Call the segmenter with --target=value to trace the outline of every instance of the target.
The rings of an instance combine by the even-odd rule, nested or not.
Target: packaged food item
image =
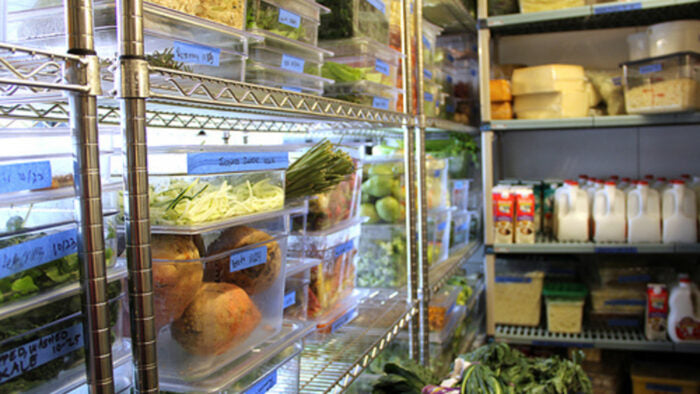
[[[514,112],[518,119],[541,119],[582,117],[587,116],[589,107],[588,94],[584,91],[567,90],[558,92],[516,95],[514,99]]]
[[[589,238],[589,208],[590,204],[587,192],[579,187],[578,182],[567,180],[564,185],[556,190],[554,201],[554,232],[558,241],[563,242],[586,242]]]
[[[339,183],[330,190],[324,193],[316,195],[309,199],[306,227],[306,231],[318,231],[326,229],[344,221],[357,217],[360,210],[360,186],[362,182],[362,165],[360,161],[355,158],[356,168],[356,172],[348,175]],[[294,226],[297,227],[296,221]]]
[[[514,239],[514,215],[515,195],[508,186],[499,185],[493,188],[492,199],[493,197],[494,235],[494,243],[513,243]]]
[[[425,81],[424,85],[423,102],[423,111],[426,116],[434,117],[437,116],[437,110],[439,106],[438,99],[441,87],[438,83],[433,82],[429,81]]]
[[[457,299],[461,290],[459,288],[452,286],[446,286],[443,290],[431,297],[428,313],[429,313],[429,326],[431,331],[438,331],[443,329],[448,321],[452,311],[456,306]]]
[[[435,64],[435,55],[437,47],[437,38],[443,30],[441,27],[423,19],[422,26],[423,29],[422,34],[423,56],[423,62],[424,66],[431,67]]]
[[[406,270],[407,258],[405,225],[401,224],[396,225],[388,224],[363,224],[360,238],[359,253],[357,264],[357,287],[378,288],[399,288],[405,285],[406,278]]]
[[[400,90],[377,83],[364,80],[350,83],[338,83],[326,86],[324,94],[325,96],[371,107],[382,110],[396,111],[397,97]]]
[[[452,210],[448,208],[433,211],[428,213],[427,224],[428,249],[427,254],[428,264],[432,264],[444,261],[449,256],[451,218]]]
[[[452,220],[450,242],[450,247],[455,248],[469,243],[470,239],[470,229],[472,212],[464,210],[452,212]]]
[[[668,303],[668,291],[665,284],[648,283],[647,286],[647,296],[645,312],[645,335],[648,340],[666,340],[667,320],[669,308]]]
[[[695,243],[697,240],[697,213],[696,196],[694,190],[685,185],[684,179],[676,179],[671,181],[670,185],[662,189],[662,241],[665,243]]]
[[[634,288],[618,286],[607,286],[603,287],[595,287],[591,289],[591,293],[592,311],[598,313],[626,314],[629,315],[643,315],[646,303],[646,293],[644,288]]]
[[[686,274],[680,274],[678,280],[678,284],[672,288],[669,298],[668,332],[669,336],[674,342],[679,343],[683,342],[696,344],[700,344],[700,308],[697,301],[700,297],[700,291],[695,283],[692,282]]]
[[[700,109],[700,90],[698,86],[700,75],[698,71],[698,64],[700,64],[700,55],[696,53],[681,53],[631,62],[623,63],[625,102],[627,112],[637,114],[668,112],[691,111]]]
[[[426,196],[428,209],[431,210],[443,208],[450,206],[450,202],[449,199],[450,195],[448,187],[448,176],[449,172],[447,159],[437,159],[429,156],[426,160]]]
[[[469,193],[472,180],[470,179],[451,179],[450,181],[452,193],[451,196],[451,205],[456,207],[461,210],[465,210],[468,209]]]
[[[288,0],[281,2],[273,0],[247,0],[247,29],[253,32],[264,30],[280,36],[316,46],[321,14],[330,11],[313,1],[297,0]]]
[[[397,81],[397,72],[402,54],[388,46],[380,44],[373,40],[363,37],[358,37],[349,39],[322,41],[318,45],[334,53],[334,57],[327,59],[323,69],[323,76],[334,80],[338,83],[354,82],[364,80],[382,84],[392,87],[396,87]]]
[[[490,102],[491,112],[491,120],[506,120],[513,119],[513,109],[512,105],[510,101],[505,101],[501,102]]]
[[[548,11],[576,7],[582,7],[586,5],[585,0],[563,0],[565,1],[557,0],[519,0],[520,10],[521,13],[526,13]]]
[[[320,0],[319,3],[329,8],[332,12],[321,16],[321,26],[319,32],[319,39],[336,39],[356,37],[367,37],[385,45],[389,45],[389,20],[387,2],[383,0]]]
[[[658,191],[649,187],[648,181],[638,181],[635,187],[627,193],[627,242],[634,243],[640,242],[645,243],[657,243],[661,242],[661,217],[660,208],[661,204]]]
[[[244,30],[245,6],[245,0],[198,0],[187,2],[183,2],[176,0],[153,0],[153,3],[182,12],[224,24],[240,30]]]
[[[402,223],[405,219],[405,193],[404,164],[402,158],[371,158],[363,167],[364,174],[361,190],[361,202],[360,215],[369,218],[367,224],[394,223]]]
[[[652,363],[639,363],[632,365],[630,373],[632,382],[632,394],[654,394],[662,392],[668,392],[686,394],[692,394],[700,391],[700,379],[698,379],[697,371],[695,367],[684,365],[675,365]]]
[[[491,79],[489,87],[490,91],[490,101],[492,102],[511,101],[513,97],[511,91],[510,81],[506,79]]]
[[[515,194],[515,243],[534,243],[536,231],[535,224],[535,197],[531,187],[522,186],[516,188],[514,192]]]
[[[292,276],[286,277],[283,303],[284,315],[284,319],[304,321],[307,319],[308,307],[308,291],[310,283],[310,270],[305,270]]]
[[[558,333],[580,333],[582,329],[583,311],[584,302],[587,293],[587,289],[584,284],[569,282],[546,282],[543,288],[543,294],[546,300],[548,331]]]
[[[691,52],[700,53],[700,43],[697,38],[700,36],[700,20],[678,20],[674,21],[656,24],[649,26],[647,31],[649,52],[647,57],[653,57],[662,56],[684,52]],[[630,60],[638,60],[636,59],[630,58]]]
[[[273,45],[267,44],[273,40],[267,40],[267,42],[262,44],[251,44],[249,51],[249,58],[253,64],[262,64],[293,72],[300,72],[315,76],[321,76],[321,70],[326,53],[320,50],[316,51],[297,49],[292,46],[285,47],[284,45]],[[278,42],[284,42],[282,39]]]
[[[540,319],[541,301],[544,273],[540,271],[534,271],[527,273],[509,272],[496,275],[495,279],[494,298],[495,296],[494,321],[498,324],[507,324],[533,326],[538,326]]]
[[[527,94],[573,91],[583,92],[585,89],[585,76],[583,67],[578,65],[549,64],[545,65],[514,69],[511,83],[512,93],[515,96]]]
[[[602,99],[605,105],[605,110],[608,115],[619,115],[625,113],[624,99],[621,74],[620,70],[596,70],[586,69],[586,76]]]

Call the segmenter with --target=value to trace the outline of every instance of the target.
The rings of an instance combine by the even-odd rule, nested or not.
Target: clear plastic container
[[[448,178],[448,163],[447,159],[442,159],[428,158],[426,161],[426,194],[428,209],[432,210],[444,208],[450,206],[450,196]]]
[[[277,87],[288,90],[299,92],[308,92],[316,94],[323,92],[324,88],[333,83],[333,80],[308,74],[303,72],[303,62],[297,72],[282,68],[268,65],[249,60],[246,72],[246,81],[264,86]],[[296,66],[289,67],[298,67],[298,61]]]
[[[149,149],[150,214],[152,231],[163,233],[183,233],[192,234],[212,226],[222,225],[241,216],[278,210],[284,206],[285,171],[289,163],[289,151],[295,147],[287,146],[197,146],[161,147]]]
[[[251,45],[249,51],[250,51],[249,58],[254,63],[266,65],[294,72],[300,72],[319,77],[321,76],[321,70],[324,60],[324,55],[329,54],[322,49],[310,50],[304,47],[280,39],[279,41],[268,40],[264,43]]]
[[[438,83],[430,81],[425,81],[425,89],[423,95],[424,100],[423,105],[423,111],[426,116],[432,117],[436,117],[438,113],[439,103],[439,95],[441,91],[441,87]]]
[[[468,209],[469,193],[472,180],[470,179],[450,179],[451,201],[451,205],[457,208],[457,209],[464,210]]]
[[[357,287],[378,288],[402,288],[406,282],[407,247],[406,242],[405,225],[401,224],[396,225],[388,224],[364,224],[362,228],[357,266]]]
[[[41,294],[50,290],[77,282],[80,276],[80,263],[77,256],[78,250],[77,240],[78,236],[77,224],[73,223],[53,226],[27,231],[21,231],[0,236],[0,259],[3,263],[0,269],[0,305],[9,304],[15,301]],[[104,217],[105,249],[105,262],[108,267],[115,265],[117,248],[116,223],[116,213]]]
[[[700,73],[698,69],[700,62],[700,55],[695,53],[683,53],[631,62],[623,63],[625,105],[628,113],[639,114],[671,112],[693,111],[700,109]]]
[[[518,0],[521,13],[526,13],[548,11],[576,7],[582,7],[586,5],[585,0]]]
[[[280,36],[316,46],[321,13],[328,13],[328,9],[312,1],[306,0],[286,0],[282,1],[268,0],[247,0],[247,10],[248,14],[247,23],[248,30],[255,33],[261,29]]]
[[[591,293],[592,311],[596,313],[629,314],[643,314],[645,309],[646,301],[646,293],[645,288],[616,287],[607,286],[605,287],[597,287],[591,289]]]
[[[367,224],[398,223],[403,223],[405,219],[405,191],[404,164],[402,158],[390,157],[392,158],[372,158],[365,162],[363,169],[363,182],[361,188],[361,200],[360,215],[369,218]]]
[[[179,235],[154,235],[151,244],[153,263],[155,320],[158,333],[159,372],[161,381],[176,385],[191,380],[201,379],[215,374],[242,355],[278,333],[281,329],[283,312],[287,241],[289,216],[283,215],[244,225],[208,232],[197,236]],[[225,309],[225,315],[216,312]]]
[[[429,334],[429,342],[436,345],[431,346],[431,360],[435,357],[439,357],[441,353],[453,349],[448,349],[450,343],[454,337],[457,329],[459,325],[465,318],[467,311],[464,306],[454,305],[448,313],[447,320],[442,329],[436,330],[432,330]],[[450,360],[449,363],[455,360]]]
[[[319,0],[320,4],[328,6],[332,11],[328,14],[321,16],[321,26],[319,32],[319,38],[323,40],[328,39],[336,39],[356,37],[366,37],[384,45],[389,45],[389,20],[390,6],[387,0],[351,0],[343,1]]]
[[[431,23],[424,19],[423,18],[422,27],[422,35],[423,51],[424,67],[432,67],[435,63],[436,52],[437,46],[437,38],[441,33],[443,29],[441,27]]]
[[[472,212],[464,210],[459,210],[452,213],[451,235],[450,240],[450,247],[454,249],[469,243],[470,239],[470,234],[471,218]]]
[[[316,259],[322,259],[327,256],[327,251],[354,238],[359,237],[361,232],[360,219],[355,219],[350,221],[344,222],[330,228],[319,231],[308,231],[304,234],[297,232],[290,236],[289,245],[290,256],[295,257],[304,257]]]
[[[541,297],[543,285],[544,272],[536,271],[526,273],[510,271],[496,274],[495,280],[494,295],[495,299],[494,306],[494,321],[498,324],[508,324],[530,326],[538,326],[540,321]]]
[[[347,83],[337,83],[333,85],[326,86],[324,95],[328,97],[334,98],[383,110],[396,111],[397,99],[399,91],[398,89],[388,87],[381,84],[363,80],[363,81]]]
[[[316,333],[312,336],[312,340],[323,341],[328,340],[328,335],[332,334],[350,323],[359,316],[359,305],[360,297],[354,294],[350,294],[344,299],[339,301],[335,306],[316,318]]]
[[[334,52],[334,57],[326,60],[331,63],[324,66],[324,76],[334,79],[338,83],[359,81],[364,80],[392,87],[396,87],[397,79],[397,71],[402,54],[388,46],[379,44],[375,41],[360,37],[348,39],[325,41],[320,42],[321,46]],[[341,66],[339,70],[332,63],[340,64],[353,68],[353,72],[349,72]]]
[[[179,11],[183,13],[207,19],[240,30],[244,30],[245,10],[245,0],[234,0],[223,3],[216,0],[197,0],[188,2],[184,2],[176,0],[152,0],[153,3]],[[144,1],[144,5],[149,4]]]
[[[444,261],[449,256],[450,240],[451,220],[452,210],[448,208],[434,211],[428,213],[427,227],[428,247],[428,262],[430,265]]]
[[[431,331],[439,331],[443,329],[448,322],[451,314],[456,305],[461,289],[455,286],[448,286],[450,285],[444,287],[441,291],[431,297],[429,305],[429,326]]]
[[[310,282],[310,270],[305,270],[292,276],[288,276],[285,282],[284,299],[283,307],[284,309],[284,319],[291,320],[305,321],[307,319],[308,305],[308,294]]]
[[[662,56],[684,52],[691,52],[700,53],[700,43],[698,39],[700,35],[700,20],[676,20],[678,21],[665,22],[649,26],[647,33],[648,35],[649,56],[653,57]]]

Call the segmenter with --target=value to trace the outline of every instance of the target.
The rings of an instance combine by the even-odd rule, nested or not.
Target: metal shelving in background
[[[541,130],[584,129],[606,128],[629,127],[639,127],[687,124],[696,124],[700,122],[700,113],[694,112],[689,113],[661,114],[652,116],[636,115],[602,116],[578,118],[548,119],[531,119],[495,120],[481,126],[482,131],[486,131],[490,130],[508,132],[508,131]]]
[[[429,287],[431,294],[436,293],[459,268],[480,248],[481,244],[476,241],[471,241],[470,243],[456,250],[451,250],[448,258],[440,262],[436,262],[430,269],[430,276]]]
[[[580,243],[548,242],[537,242],[533,244],[495,244],[491,247],[487,247],[487,253],[494,254],[670,254],[675,253],[679,254],[700,253],[700,244],[657,244],[647,243],[631,244],[627,243],[613,244],[597,244],[592,242]]]

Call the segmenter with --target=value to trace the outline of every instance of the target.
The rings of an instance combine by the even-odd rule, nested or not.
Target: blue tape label
[[[381,97],[375,97],[373,98],[372,107],[379,109],[386,110],[390,109],[389,108],[389,99]]]
[[[453,79],[452,76],[448,75],[446,76],[446,80],[448,84],[452,84],[453,83]]]
[[[201,153],[188,153],[187,160],[188,174],[209,174],[245,171],[278,170],[285,169],[289,166],[288,152],[203,152]]]
[[[230,272],[234,272],[240,270],[266,263],[267,259],[267,246],[263,245],[255,248],[235,253],[230,256]]]
[[[176,61],[193,64],[197,64],[218,67],[219,65],[220,49],[201,45],[174,41],[173,44],[174,60]]]
[[[438,224],[437,229],[439,231],[443,231],[445,230],[447,226],[447,222],[442,222]]]
[[[645,304],[645,300],[623,299],[613,299],[611,300],[607,300],[603,303],[606,305],[631,306],[644,306]]]
[[[650,275],[646,274],[641,274],[637,275],[620,275],[618,278],[618,282],[621,283],[646,283],[651,282],[652,279]]]
[[[632,254],[637,253],[637,248],[635,247],[595,247],[594,250],[595,253],[621,254]]]
[[[354,249],[354,240],[351,240],[339,245],[334,248],[334,257],[336,258]]]
[[[530,283],[532,282],[532,278],[528,277],[506,277],[500,276],[502,277],[496,277],[495,280],[496,283]]]
[[[375,70],[379,72],[384,75],[389,76],[390,74],[390,68],[388,64],[380,59],[376,59],[375,64]]]
[[[367,2],[384,14],[386,14],[386,6],[383,0],[366,0]]]
[[[468,224],[469,223],[465,222],[456,227],[455,231],[460,232],[466,231],[468,228]]]
[[[79,323],[71,327],[57,331],[45,336],[23,344],[1,354],[0,355],[0,384],[1,384],[60,357],[64,356],[83,347],[83,333],[82,324]]]
[[[51,166],[49,161],[39,161],[4,165],[0,165],[0,193],[5,193],[26,190],[32,190],[50,187],[52,179]]]
[[[283,54],[280,66],[283,69],[288,70],[294,72],[303,73],[304,68],[305,60],[300,58],[285,54]]]
[[[465,187],[465,182],[461,180],[456,180],[458,181],[453,181],[453,188],[456,190],[463,190]]]
[[[296,14],[281,8],[279,8],[278,22],[296,29],[300,27],[300,23],[301,19],[299,15]]]
[[[295,304],[296,296],[296,291],[292,291],[285,294],[284,297],[283,305],[283,309],[287,309],[289,307],[294,305]]]
[[[354,319],[357,315],[357,308],[355,307],[336,320],[336,321],[332,323],[331,328],[331,332],[334,332],[341,327]]]
[[[641,74],[645,74],[662,71],[662,64],[658,63],[655,64],[647,65],[639,67],[639,73]]]
[[[34,239],[15,245],[0,249],[0,278],[6,277],[76,253],[78,252],[77,235],[77,229],[72,229]]]
[[[455,113],[455,109],[454,105],[450,104],[447,104],[446,107],[446,112],[451,113]]]
[[[594,15],[610,13],[623,12],[642,9],[642,4],[639,2],[635,2],[633,3],[628,3],[612,5],[596,7],[594,7]]]
[[[267,392],[275,386],[277,382],[277,370],[274,370],[269,374],[252,386],[252,387],[245,391],[245,394],[263,394]]]
[[[424,100],[428,102],[433,102],[433,95],[431,93],[425,92],[424,93]]]
[[[449,52],[446,57],[447,59],[450,63],[454,63],[455,59]]]
[[[621,86],[622,80],[621,82],[621,77],[613,77],[612,80],[614,86]]]
[[[546,341],[534,340],[530,343],[534,346],[553,347],[564,347],[587,348],[593,348],[595,344],[589,343],[568,342],[564,341],[562,342],[552,341]]]
[[[636,327],[640,326],[639,321],[634,319],[606,319],[606,324],[611,327]]]
[[[424,69],[424,71],[423,73],[425,78],[429,80],[432,79],[433,74],[430,70]]]
[[[425,35],[422,35],[422,40],[423,44],[426,49],[431,49],[431,46],[429,41]]]
[[[301,93],[302,91],[302,89],[297,87],[286,86],[282,86],[282,89],[295,92],[297,93]]]
[[[683,393],[683,387],[674,385],[663,384],[653,383],[647,383],[644,387],[651,392],[658,392],[679,393]]]

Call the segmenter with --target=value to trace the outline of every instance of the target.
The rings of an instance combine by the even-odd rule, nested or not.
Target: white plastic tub
[[[700,20],[681,20],[651,25],[648,29],[648,40],[649,56],[654,57],[667,55],[682,52],[693,52],[700,53]]]

